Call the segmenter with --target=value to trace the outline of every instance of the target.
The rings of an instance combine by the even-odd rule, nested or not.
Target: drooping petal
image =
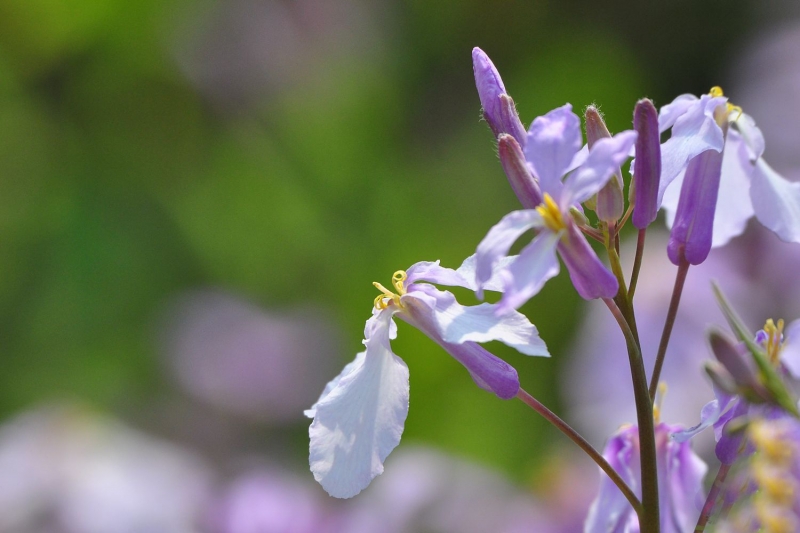
[[[525,355],[550,356],[545,343],[539,336],[536,327],[522,314],[514,311],[502,316],[497,315],[494,305],[486,303],[475,306],[464,306],[458,303],[454,295],[447,291],[441,291],[429,285],[417,288],[403,298],[419,297],[418,289],[436,300],[432,317],[442,340],[448,343],[459,344],[470,341],[482,343],[496,340],[516,349]]]
[[[557,200],[560,196],[561,179],[567,171],[574,158],[581,148],[582,144],[581,126],[579,117],[572,112],[570,103],[549,112],[545,115],[536,118],[531,125],[528,134],[528,139],[524,149],[526,158],[534,170],[534,174],[538,177],[542,193],[548,193]]]
[[[504,294],[495,311],[499,314],[511,312],[518,308],[540,291],[545,282],[558,274],[559,266],[556,254],[556,248],[561,235],[544,229],[521,252],[517,258],[506,270],[501,273],[504,285],[503,290]]]
[[[509,250],[518,237],[531,228],[544,226],[541,216],[536,210],[522,210],[509,213],[494,226],[490,230],[478,246],[476,253],[476,281],[478,298],[482,297],[482,286],[491,279],[494,272],[495,265],[502,257],[507,255]]]
[[[673,264],[678,265],[684,257],[690,264],[696,265],[701,263],[706,259],[711,248],[713,229],[713,223],[717,202],[722,161],[722,154],[714,150],[707,150],[689,162],[680,192],[680,197],[668,245],[668,255]]]
[[[788,325],[785,330],[785,340],[780,353],[780,360],[789,371],[795,378],[800,378],[800,320],[795,320]]]
[[[598,192],[614,174],[628,157],[637,137],[636,132],[630,130],[619,133],[611,138],[599,139],[590,150],[587,158],[581,166],[566,178],[559,206],[565,211],[573,205],[582,203]]]
[[[746,149],[739,133],[729,128],[724,149],[716,210],[713,223],[712,248],[723,246],[733,238],[744,232],[748,221],[754,214],[754,209],[749,194],[752,170],[752,165],[748,163],[743,164],[741,155]]]
[[[611,298],[615,296],[619,287],[616,277],[605,267],[578,228],[573,224],[568,224],[567,231],[559,243],[557,249],[568,270],[572,283],[581,297],[588,300],[607,297]]]
[[[724,134],[714,117],[714,111],[717,106],[725,104],[726,99],[722,97],[712,98],[705,94],[701,99],[688,106],[683,114],[678,117],[673,127],[670,139],[662,145],[662,169],[659,190],[659,205],[667,187],[672,181],[688,164],[691,160],[701,153],[710,150],[721,152],[724,145]]]
[[[781,239],[787,242],[800,242],[800,183],[787,181],[770,167],[761,157],[755,164],[752,176],[750,195],[756,216],[761,223],[776,234]]]
[[[757,127],[753,118],[746,114],[738,110],[731,110],[729,116],[743,140],[748,151],[748,159],[752,162],[759,158],[763,155],[765,148],[765,141],[761,130]]]
[[[371,333],[365,341],[366,350],[334,380],[335,384],[315,405],[315,417],[309,429],[310,443],[310,466],[315,478],[332,497],[351,498],[365,488],[374,477],[382,473],[384,460],[399,442],[408,411],[409,391],[407,365],[391,351],[389,343],[392,309],[387,309],[370,318],[367,328]]]

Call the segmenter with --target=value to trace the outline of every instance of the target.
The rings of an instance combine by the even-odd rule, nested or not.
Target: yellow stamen
[[[729,103],[726,104],[726,108],[727,116],[735,112],[739,114],[732,120],[735,121],[739,119],[743,113],[742,107]],[[709,92],[709,95],[713,97],[720,97],[724,96],[722,88],[718,86],[713,86]]]
[[[654,422],[656,425],[660,423],[660,413],[662,409],[662,405],[666,394],[668,389],[666,382],[660,382],[658,386],[655,401],[653,407],[653,414]]]
[[[767,340],[764,343],[764,347],[767,353],[769,359],[774,365],[778,365],[780,353],[782,346],[784,323],[783,319],[779,319],[776,324],[772,319],[768,319],[763,329],[768,336]]]
[[[712,97],[720,97],[724,96],[724,93],[721,87],[717,86],[715,86],[710,89],[709,94]]]
[[[401,297],[406,294],[404,283],[407,278],[406,271],[398,270],[392,275],[392,284],[397,292],[396,293],[391,291],[378,282],[373,282],[373,284],[382,294],[378,295],[374,300],[374,307],[379,310],[385,310],[392,301],[397,307],[402,307],[401,301]],[[389,302],[386,301],[388,298]]]
[[[542,217],[544,223],[547,228],[555,232],[559,232],[567,228],[560,210],[558,206],[551,196],[545,192],[543,204],[537,207],[536,210]]]

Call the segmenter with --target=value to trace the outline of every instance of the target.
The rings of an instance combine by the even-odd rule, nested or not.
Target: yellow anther
[[[768,337],[764,342],[764,347],[767,353],[769,359],[774,365],[778,364],[782,346],[784,323],[783,319],[779,319],[776,324],[772,319],[768,319],[763,329]]]
[[[551,196],[545,192],[543,204],[537,207],[536,210],[542,217],[544,223],[547,228],[555,232],[559,232],[567,228],[560,210],[557,204]]]
[[[406,271],[398,270],[392,275],[392,284],[397,292],[393,292],[378,282],[373,282],[373,285],[382,293],[374,299],[374,307],[379,310],[383,310],[387,308],[391,301],[392,302],[399,307],[402,307],[401,301],[401,297],[406,294],[404,283],[407,278]],[[385,301],[388,299],[390,302]]]
[[[740,106],[731,104],[732,103],[727,103],[727,111],[729,115],[732,113],[737,113],[737,117],[733,119],[733,121],[737,121],[741,116],[743,112],[742,108]]]
[[[712,97],[720,97],[724,96],[724,93],[721,87],[717,86],[715,86],[710,89],[709,94]]]

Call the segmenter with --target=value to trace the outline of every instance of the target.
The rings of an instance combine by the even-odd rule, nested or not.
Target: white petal
[[[545,343],[541,339],[535,326],[523,315],[515,311],[498,317],[494,305],[486,303],[475,306],[463,306],[457,302],[453,294],[446,291],[436,291],[436,295],[426,291],[430,295],[435,296],[436,300],[433,317],[442,338],[445,342],[459,344],[470,341],[482,343],[497,340],[527,355],[549,356]]]
[[[659,112],[659,132],[662,133],[674,125],[678,118],[685,113],[687,109],[699,100],[695,95],[689,94],[684,94],[677,97],[669,104],[662,107]]]
[[[475,265],[475,282],[478,288],[478,296],[481,297],[483,286],[493,277],[497,262],[506,255],[513,244],[524,232],[533,227],[539,227],[543,225],[541,216],[536,210],[522,210],[512,212],[503,217],[488,233],[477,247]]]
[[[559,273],[559,264],[556,254],[556,250],[561,234],[547,230],[543,230],[535,237],[533,241],[522,250],[517,259],[509,267],[506,271],[501,273],[504,284],[504,296],[496,308],[499,315],[518,308],[540,291],[545,282]]]
[[[310,443],[310,466],[315,478],[332,497],[348,498],[357,494],[369,484],[372,479],[383,471],[383,461],[399,442],[407,415],[409,398],[408,369],[404,362],[390,351],[389,338],[392,310],[385,310],[369,319],[367,329],[371,335],[365,340],[366,352],[359,354],[354,362],[347,366],[328,393],[323,395],[315,406],[315,417],[309,429]]]
[[[752,170],[752,165],[741,157],[747,150],[739,133],[731,129],[728,133],[724,149],[720,182],[717,204],[713,224],[712,247],[723,246],[733,238],[744,232],[748,220],[753,216],[754,212],[749,193]]]
[[[748,115],[733,109],[730,113],[733,122],[741,135],[749,152],[748,155],[750,160],[754,161],[763,155],[765,148],[765,143],[763,135],[761,131],[756,125],[754,120]]]
[[[756,216],[761,223],[775,233],[783,240],[789,242],[800,242],[800,183],[787,181],[773,170],[761,157],[756,163],[752,177],[750,194]]]
[[[501,278],[500,273],[516,260],[517,256],[504,256],[497,262],[494,265],[491,278],[483,284],[483,289],[487,290],[503,292],[503,282]],[[460,267],[456,271],[459,275],[469,283],[466,287],[474,291],[479,288],[475,282],[476,254],[473,254],[465,259]]]
[[[462,272],[441,266],[438,260],[434,262],[419,262],[411,266],[406,272],[408,277],[405,282],[407,286],[418,281],[425,281],[442,285],[451,286],[459,286],[474,290],[474,273],[469,277],[464,278]]]

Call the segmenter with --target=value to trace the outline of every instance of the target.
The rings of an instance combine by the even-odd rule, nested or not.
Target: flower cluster
[[[580,118],[568,103],[534,119],[526,130],[496,68],[483,50],[473,49],[473,68],[483,116],[496,139],[500,163],[523,209],[504,215],[456,270],[423,261],[393,274],[391,288],[375,282],[378,292],[365,328],[365,349],[330,382],[306,415],[314,419],[310,427],[310,466],[315,478],[333,497],[348,498],[357,494],[382,472],[385,459],[399,443],[409,406],[408,368],[390,347],[397,333],[395,317],[420,330],[464,366],[476,385],[504,400],[519,398],[559,429],[594,460],[603,472],[598,494],[585,519],[585,532],[682,532],[711,523],[727,528],[724,521],[714,521],[729,469],[738,462],[749,461],[755,484],[767,492],[739,491],[736,502],[759,524],[796,524],[797,516],[761,512],[779,506],[797,510],[775,486],[790,492],[800,482],[795,469],[772,480],[770,471],[795,459],[772,454],[781,439],[797,443],[797,403],[792,384],[800,369],[800,323],[769,322],[752,336],[717,288],[718,299],[734,335],[713,329],[708,338],[717,361],[706,365],[717,397],[700,412],[700,425],[690,429],[660,421],[660,374],[689,268],[705,261],[711,250],[741,234],[752,215],[784,241],[800,243],[800,185],[783,180],[763,159],[764,138],[751,117],[727,100],[718,86],[701,96],[683,95],[658,110],[649,99],[641,99],[633,108],[631,129],[612,135],[594,105],[584,110],[585,139]],[[518,310],[560,271],[560,257],[576,291],[584,300],[601,300],[615,320],[626,343],[637,419],[610,436],[603,454],[521,387],[516,369],[478,344],[498,340],[525,355],[550,356],[535,326]],[[647,231],[663,207],[670,236],[664,252],[677,267],[675,285],[652,373],[648,376],[643,360],[634,299]],[[708,466],[691,448],[691,437],[713,425],[721,468],[707,497],[702,484]],[[632,272],[626,281],[620,258],[620,233],[629,221],[639,233]],[[460,287],[472,290],[479,301],[487,290],[502,293],[497,303],[460,304],[453,293],[438,287]],[[516,242],[531,229],[535,236],[515,255],[509,254]]]

